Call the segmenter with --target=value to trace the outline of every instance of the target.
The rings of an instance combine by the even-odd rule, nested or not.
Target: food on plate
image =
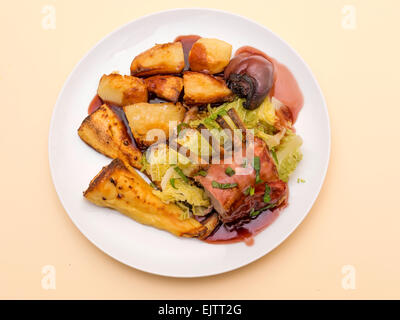
[[[271,89],[273,84],[273,74],[274,76],[273,64],[268,60],[261,56],[242,53],[242,54],[237,55],[231,60],[224,73],[225,78],[230,89],[239,96],[247,98],[244,104],[244,107],[251,110],[259,107],[266,97]]]
[[[187,71],[183,74],[184,90],[184,95],[183,99],[186,104],[191,105],[196,105],[214,103],[224,102],[229,101],[233,99],[233,95],[232,91],[228,88],[224,80],[220,78],[210,75],[198,72]]]
[[[144,81],[142,79],[131,76],[124,75],[113,73],[108,75],[103,75],[100,80],[97,93],[100,98],[104,101],[114,105],[123,106],[135,103],[142,102],[147,102],[148,96],[147,88]]]
[[[140,169],[142,166],[142,155],[140,151],[135,145],[119,112],[118,107],[112,107],[105,104],[85,118],[78,130],[78,133],[81,139],[90,146],[99,152],[113,159],[120,159],[130,166]]]
[[[181,72],[185,65],[182,44],[179,42],[172,42],[174,43],[158,44],[134,58],[131,64],[131,75],[136,76],[146,76],[160,74],[177,74]]]
[[[202,72],[212,74],[214,74],[222,72],[228,64],[230,60],[232,51],[232,46],[228,43],[224,41],[216,39],[208,38],[199,38],[193,45],[188,56],[190,68],[193,71]]]
[[[290,174],[294,171],[298,164],[302,159],[303,156],[300,148],[302,144],[302,140],[299,136],[288,130],[286,135],[282,139],[279,145],[275,148],[276,158],[278,164],[277,166],[280,177],[282,181],[288,182]]]
[[[285,121],[287,126],[290,126],[296,122],[298,115],[304,104],[304,99],[300,88],[295,78],[288,67],[258,49],[248,46],[243,46],[236,51],[235,56],[259,56],[264,58],[272,63],[274,68],[273,81],[273,86],[271,90],[270,95],[275,101],[277,105],[277,110],[284,119],[280,119]]]
[[[202,235],[206,232],[206,227],[193,218],[181,219],[182,212],[180,208],[173,204],[165,204],[156,196],[152,193],[153,188],[140,177],[138,173],[127,169],[121,160],[115,159],[108,166],[103,168],[100,172],[90,183],[89,187],[84,193],[84,197],[98,206],[107,207],[116,210],[141,223],[171,232],[175,235],[186,237],[198,237]]]
[[[246,46],[239,48],[231,59],[232,46],[221,40],[193,35],[177,37],[173,43],[158,44],[135,57],[131,63],[130,76],[115,74],[104,75],[100,80],[98,94],[90,103],[89,114],[78,130],[79,137],[91,147],[114,160],[93,179],[83,195],[96,205],[115,209],[141,223],[165,230],[177,236],[198,238],[209,243],[251,242],[254,236],[269,226],[289,203],[289,180],[302,158],[302,140],[293,127],[304,102],[300,87],[288,68],[258,49]],[[152,183],[147,183],[133,168],[139,169]]]
[[[234,161],[229,164],[212,164],[207,171],[206,176],[196,176],[195,178],[204,188],[220,218],[225,223],[229,223],[244,217],[248,217],[252,210],[258,210],[264,207],[272,207],[285,200],[286,185],[279,178],[277,170],[272,158],[267,149],[264,142],[260,138],[255,138],[254,143],[254,154],[253,163],[248,164],[249,171],[246,175],[232,174],[227,174],[227,169],[231,170],[235,172],[243,168],[243,163],[238,163]],[[271,193],[270,201],[264,201],[263,196],[267,188],[271,190],[280,189],[275,193]],[[247,197],[243,196],[248,188],[254,188],[254,195]]]
[[[159,140],[164,140],[169,138],[169,134],[171,129],[170,126],[175,126],[183,120],[185,113],[185,108],[179,103],[175,104],[171,103],[161,103],[153,104],[145,102],[147,103],[139,103],[123,107],[132,133],[139,147],[147,147],[153,144]],[[164,135],[164,137],[160,137],[160,133]]]
[[[195,42],[201,38],[200,36],[196,35],[183,35],[175,38],[174,42],[179,42],[182,44],[184,55],[185,65],[184,69],[185,71],[189,70],[189,54],[192,47]]]
[[[176,76],[166,75],[155,75],[157,76],[152,76],[144,80],[147,86],[148,91],[154,94],[158,97],[175,103],[177,102],[180,96],[181,92],[183,88],[183,82],[182,78]]]

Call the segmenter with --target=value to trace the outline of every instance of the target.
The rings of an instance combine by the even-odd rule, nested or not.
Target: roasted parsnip
[[[165,204],[152,192],[153,188],[145,182],[139,174],[126,168],[123,162],[118,159],[114,159],[108,166],[103,168],[100,172],[90,183],[89,187],[84,193],[84,197],[96,205],[114,209],[124,214],[140,223],[158,228],[169,232],[177,236],[188,237],[200,237],[208,230],[194,218],[182,219],[183,212],[180,208],[173,204]]]
[[[86,117],[78,130],[79,137],[90,146],[99,152],[113,159],[118,158],[124,161],[129,166],[140,169],[141,167],[141,159],[142,155],[139,149],[135,146],[128,133],[126,126],[116,113],[107,105],[105,104],[91,114]]]

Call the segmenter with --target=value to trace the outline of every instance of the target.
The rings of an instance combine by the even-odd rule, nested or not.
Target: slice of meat
[[[264,202],[265,187],[265,183],[261,184],[257,184],[255,188],[255,192],[253,196],[247,196],[239,198],[234,204],[231,208],[229,216],[225,219],[224,223],[230,223],[235,222],[243,218],[249,217],[249,215],[252,210],[257,211],[262,209],[271,204],[274,204],[275,206],[279,206],[284,203],[287,199],[288,191],[287,183],[280,180],[269,182],[268,181],[267,185],[271,188],[270,197],[271,201],[267,203]]]
[[[248,217],[252,209],[257,210],[265,207],[269,203],[265,203],[263,198],[266,183],[272,187],[276,185],[280,191],[275,193],[275,198],[271,197],[271,203],[277,203],[279,199],[284,196],[287,188],[285,183],[279,180],[277,170],[265,144],[261,139],[254,137],[254,143],[250,146],[254,148],[254,157],[258,157],[260,161],[260,177],[262,181],[256,184],[256,171],[252,167],[253,159],[247,161],[247,169],[245,174],[243,174],[243,163],[236,163],[234,160],[232,164],[221,163],[223,164],[211,164],[205,177],[201,176],[194,177],[204,188],[207,194],[210,198],[215,209],[219,214],[221,220],[225,223],[230,223],[242,218]],[[237,184],[232,188],[224,189],[218,188],[213,186],[213,181],[223,184]],[[246,195],[246,191],[249,187],[253,187],[255,190],[254,196]],[[226,172],[227,167],[232,168],[236,173],[230,177]],[[243,150],[244,155],[247,150]],[[270,191],[272,196],[273,190]]]
[[[244,195],[243,193],[246,188],[255,183],[255,175],[254,170],[250,170],[252,173],[245,175],[238,175],[228,176],[225,171],[229,167],[236,171],[240,166],[236,164],[211,164],[205,177],[201,176],[196,176],[195,178],[204,188],[206,193],[210,198],[215,209],[220,215],[223,221],[225,215],[229,212],[231,207],[235,201]],[[217,182],[221,184],[237,184],[237,187],[226,189],[217,188],[213,187],[213,182]]]

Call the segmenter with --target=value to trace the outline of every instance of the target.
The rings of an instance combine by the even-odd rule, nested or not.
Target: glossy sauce
[[[259,55],[265,58],[271,62],[274,66],[274,84],[270,94],[273,98],[274,97],[288,107],[292,115],[293,124],[296,121],[299,113],[304,104],[304,98],[302,93],[295,78],[291,72],[287,67],[258,49],[249,46],[245,46],[240,48],[236,51],[235,55],[244,54],[255,55]]]
[[[205,240],[205,242],[212,243],[220,244],[233,243],[241,241],[245,242],[248,245],[252,245],[254,242],[254,236],[266,228],[276,220],[279,215],[281,208],[278,208],[272,211],[268,210],[263,212],[249,222],[231,230],[222,224]]]
[[[89,106],[88,110],[88,114],[90,114],[97,110],[98,108],[104,104],[104,103],[100,97],[96,94],[94,98],[92,100]]]
[[[185,66],[184,71],[189,70],[189,63],[188,61],[189,53],[193,45],[197,40],[201,38],[200,36],[196,35],[181,35],[183,36],[178,36],[174,41],[174,42],[178,42],[178,41],[182,43],[183,50],[184,54]]]

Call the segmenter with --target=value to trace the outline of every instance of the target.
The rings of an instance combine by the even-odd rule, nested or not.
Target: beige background
[[[0,246],[0,298],[142,298],[198,299],[203,298],[345,298],[400,298],[400,214],[399,199],[400,161],[398,120],[400,116],[399,94],[400,48],[398,41],[400,2],[384,0],[279,0],[242,1],[188,0],[150,1],[122,0],[105,1],[51,0],[1,1],[0,38],[0,85],[2,112],[0,142],[2,152]],[[282,37],[305,59],[318,79],[327,100],[332,126],[332,148],[330,166],[321,194],[310,213],[297,230],[278,248],[260,260],[234,272],[202,279],[172,279],[146,274],[116,262],[91,244],[72,223],[59,202],[50,177],[47,148],[50,118],[58,94],[66,78],[83,55],[103,37],[121,25],[146,14],[170,8],[194,6],[216,8],[238,13],[263,24]],[[56,267],[56,290],[44,290],[41,285],[41,267],[51,264]],[[349,4],[356,6],[357,28],[350,31],[342,28],[342,7]],[[356,267],[356,290],[342,289],[342,266],[348,264]],[[41,24],[44,15],[40,12],[45,4],[56,8],[56,30],[44,30]]]

